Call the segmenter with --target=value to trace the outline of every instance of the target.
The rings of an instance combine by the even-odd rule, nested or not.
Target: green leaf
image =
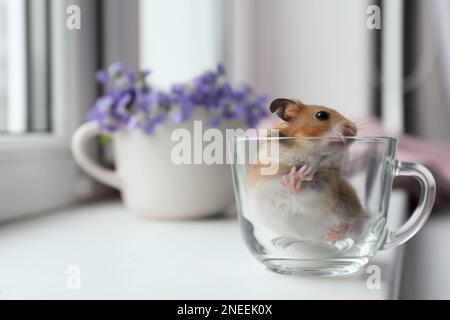
[[[106,145],[111,143],[111,138],[108,134],[104,133],[101,133],[99,136],[99,143],[102,145]]]

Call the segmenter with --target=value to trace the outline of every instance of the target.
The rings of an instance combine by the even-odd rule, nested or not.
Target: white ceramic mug
[[[105,184],[120,190],[125,206],[135,213],[149,217],[162,218],[176,218],[180,219],[205,217],[224,212],[233,201],[233,190],[230,169],[227,165],[209,164],[176,165],[171,158],[171,150],[178,143],[171,140],[171,135],[174,129],[179,128],[169,124],[162,124],[156,128],[154,134],[148,135],[137,129],[123,129],[111,135],[113,144],[114,158],[116,169],[112,170],[103,167],[96,163],[89,155],[87,151],[88,141],[99,134],[99,128],[95,122],[88,122],[80,127],[75,133],[72,140],[72,151],[76,162],[89,174],[96,179]],[[189,121],[181,126],[191,132],[193,131],[193,122]]]

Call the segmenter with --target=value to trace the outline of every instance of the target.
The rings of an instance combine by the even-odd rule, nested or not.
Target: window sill
[[[62,135],[47,133],[31,133],[27,134],[6,135],[0,137],[0,222],[25,216],[37,214],[53,209],[66,206],[76,201],[97,195],[94,182],[86,176],[81,174],[74,162],[71,154],[69,137]]]
[[[402,261],[402,248],[381,252],[370,262],[381,267],[381,288],[372,290],[367,288],[366,282],[369,275],[364,271],[352,278],[338,279],[308,278],[278,275],[267,270],[249,254],[243,242],[235,218],[182,222],[151,221],[131,216],[119,201],[110,201],[64,210],[58,213],[1,226],[0,235],[0,250],[2,254],[0,290],[0,298],[5,299],[116,299],[125,298],[148,299],[387,299],[398,298]],[[81,288],[77,290],[66,289],[67,267],[73,265],[80,266]],[[391,199],[391,210],[395,220],[400,220],[404,215],[405,194],[394,193]],[[390,226],[401,221],[390,221]]]
[[[7,162],[22,162],[33,161],[37,159],[46,158],[44,159],[66,157],[70,156],[69,143],[69,139],[48,133],[29,133],[25,134],[15,134],[0,136],[0,160],[2,163]]]

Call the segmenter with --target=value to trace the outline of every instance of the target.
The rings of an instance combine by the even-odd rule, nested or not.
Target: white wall
[[[102,3],[102,13],[103,27],[102,41],[103,67],[107,66],[117,61],[123,62],[126,66],[134,68],[138,67],[139,63],[139,0],[109,0]]]
[[[413,92],[414,100],[411,105],[405,105],[405,113],[414,110],[413,132],[425,138],[450,141],[450,129],[448,122],[450,115],[450,96],[448,88],[450,84],[450,54],[449,29],[450,5],[447,0],[423,0],[417,2],[418,12],[415,42],[416,62],[413,71],[406,77],[407,89]]]
[[[368,4],[365,0],[278,0],[237,0],[223,1],[195,0],[140,0],[140,66],[154,68],[152,79],[158,84],[165,85],[188,79],[202,70],[212,67],[219,61],[225,60],[233,82],[250,82],[261,91],[273,96],[297,97],[308,103],[321,104],[335,107],[355,119],[369,112],[374,84],[371,80],[373,65],[371,42],[374,32],[366,28],[366,11]]]
[[[374,84],[371,80],[374,66],[371,43],[375,31],[368,30],[366,26],[366,10],[368,5],[366,1],[356,0],[337,1],[333,0],[262,0],[240,1],[233,1],[232,15],[238,22],[230,20],[233,25],[245,27],[238,32],[254,32],[254,37],[246,37],[241,34],[236,34],[237,39],[232,43],[231,56],[239,70],[233,71],[245,80],[255,83],[258,88],[274,96],[299,98],[307,103],[322,104],[336,107],[353,118],[369,113],[372,98],[371,94]],[[248,9],[249,3],[253,5],[255,10]],[[247,73],[242,73],[242,66],[247,69]],[[247,17],[242,17],[243,12],[248,12]],[[251,19],[255,26],[249,27]],[[251,68],[247,63],[255,63]],[[254,57],[244,57],[249,54]],[[249,45],[254,45],[252,50]]]
[[[207,69],[216,67],[217,62],[223,60],[221,19],[222,1],[200,0],[140,0],[140,64],[142,68],[149,68],[153,70],[152,81],[161,86],[168,86],[175,82],[190,80],[193,76]]]

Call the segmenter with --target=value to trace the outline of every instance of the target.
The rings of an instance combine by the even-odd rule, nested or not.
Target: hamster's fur
[[[259,151],[267,155],[273,161],[278,161],[278,173],[271,175],[261,175],[262,163],[257,163],[251,167],[246,183],[249,200],[249,220],[264,229],[280,237],[311,241],[322,241],[334,244],[345,235],[358,233],[358,222],[367,215],[353,187],[341,173],[341,162],[350,142],[344,138],[356,136],[356,126],[335,110],[322,106],[306,105],[298,101],[287,99],[275,99],[271,105],[271,111],[279,116],[283,121],[275,127],[281,138],[277,140],[267,140],[266,147]],[[270,144],[279,141],[279,159],[272,158]],[[289,139],[289,137],[302,137],[308,139]],[[336,139],[319,139],[322,137],[336,137]]]

